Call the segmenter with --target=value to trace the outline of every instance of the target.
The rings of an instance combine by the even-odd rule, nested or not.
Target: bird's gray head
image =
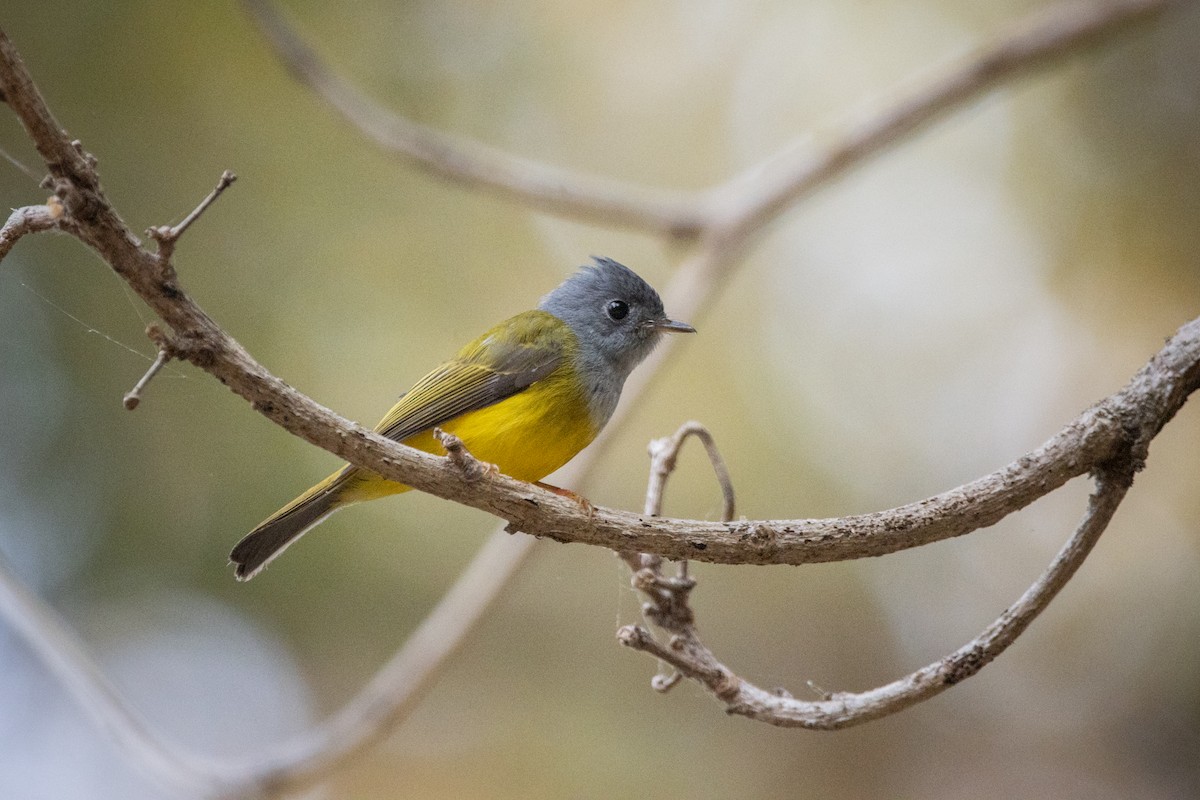
[[[616,393],[633,368],[648,355],[665,332],[694,332],[692,326],[667,318],[658,293],[630,269],[608,258],[593,257],[594,264],[581,268],[542,300],[538,307],[566,321],[580,341],[582,357],[590,368],[606,366],[608,375],[617,378]]]

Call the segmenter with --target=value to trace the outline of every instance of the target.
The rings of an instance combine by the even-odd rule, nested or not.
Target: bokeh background
[[[1119,388],[1177,327],[1200,311],[1200,12],[1190,3],[1045,73],[990,94],[806,200],[755,242],[730,285],[644,400],[584,490],[598,504],[641,507],[648,441],[695,417],[715,431],[748,517],[836,516],[903,504],[972,479],[1032,449],[1087,405]],[[1189,405],[1154,443],[1149,464],[1092,558],[1029,633],[977,678],[901,715],[839,733],[784,731],[732,717],[691,684],[660,697],[648,688],[656,664],[614,643],[614,628],[639,619],[625,568],[603,550],[543,544],[413,717],[313,798],[864,798],[1184,798],[1200,791],[1200,415]],[[96,257],[69,237],[25,239],[0,266],[0,549],[25,580],[69,621],[114,682],[166,736],[214,756],[247,755],[310,724],[348,700],[423,617],[496,523],[472,510],[413,494],[339,514],[250,585],[234,583],[225,554],[245,530],[337,464],[333,457],[283,433],[202,372],[174,363],[131,414],[120,403],[154,353],[142,332],[151,316]],[[644,236],[561,220],[434,180],[373,148],[282,72],[235,3],[2,1],[0,15],[63,124],[97,156],[108,193],[135,230],[180,219],[229,167],[241,180],[184,238],[176,262],[196,299],[276,374],[343,414],[372,425],[414,378],[491,323],[526,308],[592,253],[614,256],[662,287],[684,251]],[[287,2],[301,29],[336,66],[384,102],[418,120],[554,164],[668,188],[704,188],[805,135],[817,142],[1040,3],[865,0],[556,3],[468,0],[347,3]],[[966,538],[867,562],[795,568],[695,568],[701,632],[733,668],[764,686],[864,689],[931,662],[973,636],[1033,581],[1074,526],[1089,488],[1079,480],[1004,523]],[[11,798],[154,798],[160,791],[129,768],[12,632],[0,625],[0,796]],[[721,506],[700,453],[692,452],[668,492],[669,514],[713,517]],[[9,207],[44,200],[35,178],[0,162],[0,195]],[[0,147],[41,175],[29,144],[7,112],[0,113]]]

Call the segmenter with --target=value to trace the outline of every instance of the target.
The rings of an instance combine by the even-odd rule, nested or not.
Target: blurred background
[[[1200,9],[1187,5],[1042,74],[990,94],[806,200],[756,241],[728,287],[645,398],[583,491],[598,504],[641,508],[648,441],[695,417],[716,433],[748,518],[841,516],[910,502],[978,477],[1035,447],[1088,405],[1121,387],[1174,330],[1200,311]],[[625,568],[604,550],[543,544],[410,720],[311,797],[530,798],[1197,797],[1200,785],[1200,415],[1192,402],[1154,443],[1148,466],[1091,559],[1029,633],[979,676],[904,714],[839,733],[790,732],[727,716],[708,695],[688,683],[661,697],[648,687],[655,663],[614,643],[615,628],[640,620]],[[99,259],[69,237],[26,238],[0,266],[0,552],[71,623],[114,682],[164,735],[213,756],[248,755],[340,708],[402,642],[496,525],[487,515],[413,493],[339,514],[251,584],[235,583],[225,555],[259,519],[337,466],[337,460],[276,428],[208,376],[176,362],[152,384],[136,413],[120,405],[154,354],[142,331],[152,316]],[[372,425],[415,378],[492,323],[528,307],[591,254],[611,255],[662,287],[685,252],[650,237],[560,220],[441,182],[379,152],[286,76],[235,3],[1,2],[0,17],[63,125],[97,155],[108,194],[134,230],[182,219],[228,167],[241,179],[184,238],[175,260],[193,296],[274,373],[344,415]],[[287,2],[286,11],[332,64],[384,103],[418,120],[556,165],[672,189],[704,188],[805,135],[817,143],[1041,3],[862,0],[559,3],[547,1]],[[797,568],[695,567],[700,632],[731,667],[762,686],[868,689],[935,660],[972,637],[1026,589],[1071,532],[1090,488],[1079,480],[990,530],[879,560]],[[7,626],[0,625],[0,796],[15,798],[154,798],[161,792],[128,766]],[[721,503],[700,451],[693,451],[667,493],[669,515],[714,518]],[[36,179],[0,162],[0,193],[8,207],[44,201]],[[27,140],[4,110],[0,148],[42,175]]]

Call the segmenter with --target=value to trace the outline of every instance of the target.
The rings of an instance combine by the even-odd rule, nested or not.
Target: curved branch
[[[942,659],[884,686],[861,693],[834,693],[819,701],[799,701],[785,692],[766,691],[737,676],[701,643],[690,623],[676,630],[668,646],[661,644],[644,627],[624,626],[617,633],[620,643],[649,654],[672,666],[681,674],[703,685],[726,706],[726,711],[778,726],[828,730],[840,729],[895,713],[933,696],[977,673],[1006,649],[1048,605],[1087,557],[1131,486],[1137,459],[1116,457],[1113,462],[1098,467],[1096,488],[1089,498],[1087,511],[1075,532],[1039,579],[1009,608],[973,640]]]
[[[574,501],[503,475],[470,481],[447,459],[418,452],[344,419],[288,386],[257,362],[185,293],[169,264],[143,249],[99,191],[99,180],[88,160],[81,158],[67,165],[47,164],[66,195],[91,215],[75,219],[76,235],[99,253],[173,330],[172,352],[214,375],[264,415],[296,435],[366,469],[434,495],[486,511],[508,521],[508,528],[564,542],[579,542],[616,550],[649,552],[668,558],[739,564],[797,564],[881,555],[963,534],[989,525],[1111,458],[1136,435],[1140,449],[1169,420],[1200,381],[1200,319],[1184,326],[1126,388],[1084,413],[1044,445],[995,473],[926,500],[877,513],[824,520],[766,520],[719,524],[704,521],[660,519],[596,506],[589,514]],[[33,137],[49,129],[58,140],[44,148],[75,151],[37,94],[22,96],[25,83],[12,77],[24,73],[9,40],[0,36],[0,85]],[[719,258],[710,255],[708,261],[698,255],[695,263],[713,269]]]
[[[1135,435],[1125,451],[1096,467],[1096,486],[1081,524],[1041,577],[1003,614],[970,643],[933,664],[882,687],[864,692],[827,694],[822,701],[801,701],[783,690],[766,691],[734,674],[699,638],[689,597],[696,584],[682,569],[679,577],[664,577],[658,557],[626,555],[625,559],[634,570],[632,585],[646,596],[643,617],[670,635],[666,646],[640,625],[623,626],[617,633],[619,643],[649,654],[674,668],[673,673],[656,675],[652,680],[654,690],[665,693],[685,676],[701,684],[726,705],[726,711],[778,726],[834,730],[889,715],[932,697],[978,672],[1007,648],[1048,605],[1084,561],[1122,501],[1142,463]],[[726,499],[724,521],[732,516],[732,488],[712,436],[696,423],[687,423],[672,437],[651,443],[651,481],[647,491],[646,514],[658,514],[665,483],[674,468],[678,451],[689,434],[698,435],[704,442]]]
[[[560,541],[599,544],[621,551],[638,550],[672,558],[736,564],[799,564],[877,556],[961,535],[991,525],[1057,488],[1070,479],[1095,470],[1130,447],[1140,464],[1152,439],[1200,385],[1200,322],[1199,318],[1183,326],[1135,376],[1125,388],[1086,411],[1043,445],[998,471],[940,495],[886,511],[831,519],[761,520],[723,524],[704,521],[666,519],[596,508],[590,525],[571,528],[541,527],[545,517],[534,513],[516,523],[523,530]]]
[[[466,636],[537,542],[530,537],[511,537],[500,533],[489,539],[438,604],[404,644],[351,701],[314,728],[281,743],[266,747],[252,759],[240,763],[197,758],[159,735],[108,680],[69,625],[28,590],[0,557],[0,612],[99,727],[107,732],[130,764],[180,795],[217,798],[283,794],[308,788],[381,739],[421,701],[437,676],[436,668],[461,647]]]
[[[721,490],[723,502],[721,520],[727,522],[735,515],[736,497],[729,471],[710,431],[699,422],[690,421],[683,424],[672,436],[651,441],[648,448],[651,459],[650,476],[644,509],[647,515],[660,516],[667,479],[676,467],[678,457],[683,445],[690,436],[700,440],[708,457]]]

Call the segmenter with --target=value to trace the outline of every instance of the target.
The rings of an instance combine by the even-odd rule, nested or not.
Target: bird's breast
[[[600,428],[594,421],[589,407],[586,388],[568,361],[549,375],[516,394],[490,406],[469,412],[446,422],[441,428],[458,436],[475,458],[497,465],[501,472],[521,480],[537,481],[562,466],[594,439]],[[444,452],[429,431],[409,438],[405,443],[425,451],[439,453]]]

